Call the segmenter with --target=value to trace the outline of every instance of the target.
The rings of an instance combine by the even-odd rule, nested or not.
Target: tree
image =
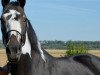
[[[78,43],[72,41],[68,41],[67,44],[67,48],[66,55],[70,56],[73,55],[82,54],[86,54],[87,52],[87,50],[82,42]]]

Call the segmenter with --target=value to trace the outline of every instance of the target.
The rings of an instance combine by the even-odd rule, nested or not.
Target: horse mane
[[[39,52],[40,53],[39,49],[38,48],[38,40],[35,32],[29,20],[27,19],[28,22],[27,29],[28,27],[27,31],[30,43],[31,43],[31,49],[35,51],[35,52]]]
[[[27,29],[28,28],[27,30],[28,36],[31,46],[31,50],[36,52],[39,53],[44,61],[48,61],[45,59],[45,57],[51,59],[53,58],[54,59],[52,55],[51,55],[41,47],[40,43],[34,30],[29,20],[28,21],[27,19],[28,23]],[[40,44],[40,48],[39,46]]]

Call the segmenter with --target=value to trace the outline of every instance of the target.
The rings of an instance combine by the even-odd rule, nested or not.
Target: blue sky
[[[63,41],[72,40],[82,40],[91,41],[95,41],[99,40],[100,42],[100,0],[27,0],[26,6],[25,7],[25,11],[27,16],[31,22],[33,27],[35,30],[40,41],[41,40],[65,40]],[[2,8],[0,4],[0,12]],[[1,11],[0,13],[1,15]],[[0,36],[1,38],[1,34]]]

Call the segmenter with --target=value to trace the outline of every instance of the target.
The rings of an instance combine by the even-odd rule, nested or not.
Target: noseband
[[[10,32],[17,32],[21,37],[21,45],[22,47],[25,43],[23,41],[23,36],[19,31],[15,30],[9,30],[6,34],[6,36],[9,35]]]

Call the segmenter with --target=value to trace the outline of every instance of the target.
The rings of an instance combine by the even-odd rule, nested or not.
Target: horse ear
[[[4,7],[9,4],[10,0],[1,0],[2,6]]]
[[[27,0],[17,0],[19,4],[22,8],[24,8],[26,1]]]

